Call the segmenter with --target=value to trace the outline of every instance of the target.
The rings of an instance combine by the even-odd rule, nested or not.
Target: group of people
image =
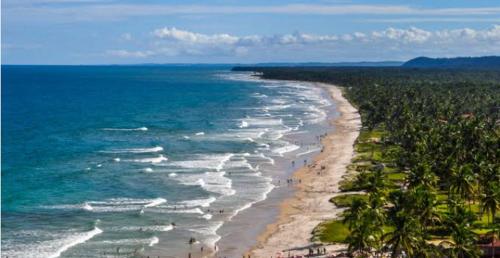
[[[218,211],[219,214],[223,214],[224,213],[224,209],[221,209],[217,211],[218,210],[213,211],[215,210],[207,209],[207,213],[217,213]]]
[[[303,181],[300,179],[299,179],[290,178],[286,179],[286,182],[288,186],[293,185],[295,183],[299,183],[299,184]],[[278,180],[278,185],[282,184],[281,183],[281,180]]]
[[[316,251],[316,255],[326,254],[326,248],[317,248]],[[314,250],[313,248],[308,248],[308,256],[313,256],[315,255]]]
[[[189,244],[191,245],[197,243],[196,239],[193,237],[192,236],[189,240]],[[214,249],[213,249],[216,253],[218,249],[218,247],[215,243],[214,245]],[[204,248],[203,244],[200,248],[200,252],[202,253],[204,252]],[[188,258],[192,258],[192,253],[188,253]]]

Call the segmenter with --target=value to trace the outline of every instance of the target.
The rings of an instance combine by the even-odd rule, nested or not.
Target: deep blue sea
[[[287,175],[277,172],[287,169],[292,159],[301,164],[304,157],[320,151],[316,136],[328,130],[328,117],[333,105],[323,90],[306,83],[259,80],[250,74],[231,72],[229,67],[205,66],[2,66],[1,142],[2,152],[2,257],[127,257],[159,250],[171,257],[184,255],[188,240],[193,237],[196,244],[211,250],[220,238],[216,232],[241,211],[264,199]]]

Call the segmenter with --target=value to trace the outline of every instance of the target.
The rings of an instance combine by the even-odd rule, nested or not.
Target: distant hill
[[[477,69],[481,69],[500,68],[500,56],[485,56],[483,57],[467,57],[445,58],[439,58],[417,57],[406,62],[401,66],[412,68],[456,68]]]
[[[401,66],[404,62],[396,61],[380,61],[376,62],[365,61],[361,62],[335,62],[331,63],[323,62],[313,62],[291,63],[281,62],[267,63],[245,64],[240,64],[237,66],[244,67],[248,66],[255,67],[384,67]]]

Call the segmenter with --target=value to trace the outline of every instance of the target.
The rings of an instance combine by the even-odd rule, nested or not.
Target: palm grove
[[[500,142],[500,70],[470,70],[391,68],[239,68],[261,72],[264,78],[326,82],[343,86],[348,99],[359,108],[362,117],[363,129],[356,143],[357,154],[349,168],[349,173],[342,182],[341,191],[362,191],[355,194],[347,194],[331,199],[337,205],[349,207],[344,213],[342,221],[332,221],[320,226],[316,233],[323,242],[343,242],[349,244],[349,254],[358,257],[389,255],[393,257],[407,256],[412,257],[478,257],[482,254],[478,244],[492,242],[492,238],[498,235],[500,196],[500,164],[499,160]],[[494,256],[494,248],[488,251]]]

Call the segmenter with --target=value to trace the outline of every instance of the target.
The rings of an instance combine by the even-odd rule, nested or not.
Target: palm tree
[[[354,199],[350,208],[350,209],[345,212],[344,215],[343,223],[348,225],[349,229],[353,228],[357,225],[360,220],[361,222],[362,215],[368,207],[366,202],[365,200],[356,198],[357,199]]]
[[[368,214],[369,212],[371,218],[374,222],[375,224],[379,226],[383,226],[385,222],[386,218],[385,211],[384,207],[386,203],[385,195],[383,191],[379,191],[381,192],[373,192],[369,194],[368,205],[369,205]]]
[[[362,220],[357,223],[351,230],[350,234],[346,239],[349,245],[348,248],[349,253],[354,254],[357,252],[359,252],[363,258],[367,252],[368,254],[372,249],[377,247],[377,233],[376,229],[373,225],[369,219],[369,216],[363,216]]]
[[[474,243],[475,237],[474,233],[470,229],[469,227],[463,224],[461,224],[454,227],[451,235],[452,241],[447,241],[452,247],[448,251],[451,257],[465,258],[466,257],[471,258],[480,257],[480,253]]]
[[[500,187],[498,183],[494,182],[490,182],[485,188],[484,186],[483,192],[480,196],[481,209],[481,213],[486,213],[488,217],[488,223],[490,224],[495,218],[497,209],[500,207]],[[492,218],[491,220],[489,219]]]
[[[431,243],[424,243],[415,253],[415,257],[423,258],[427,258],[444,257],[445,255],[442,249],[442,248]]]
[[[472,170],[472,165],[470,164],[460,166],[456,167],[452,170],[452,175],[450,179],[450,192],[457,194],[464,199],[469,200],[469,208],[470,206],[470,201],[474,195],[476,184],[476,179]]]
[[[395,228],[395,230],[384,235],[383,238],[387,247],[391,250],[391,257],[398,257],[404,252],[407,256],[412,257],[421,247],[424,241],[422,237],[422,233],[420,230],[421,226],[419,225],[419,221],[406,214],[402,213],[398,217],[397,219],[393,220]]]
[[[447,218],[446,223],[451,231],[451,241],[442,241],[451,245],[451,248],[448,249],[449,254],[453,257],[457,257],[461,258],[470,257],[472,258],[480,256],[479,250],[475,244],[476,238],[475,233],[471,230],[470,225],[474,222],[475,218],[474,214],[470,211],[465,210],[462,205],[456,205],[452,204],[450,208],[449,214]]]
[[[383,171],[384,167],[383,164],[377,164],[373,172],[369,174],[368,180],[366,188],[368,192],[373,193],[379,193],[385,188],[386,184],[387,186],[385,173]]]
[[[273,69],[270,74],[282,78],[284,74],[294,79],[317,80],[344,85],[349,100],[359,107],[365,129],[381,128],[386,131],[384,135],[384,159],[390,159],[402,172],[407,172],[407,188],[389,195],[388,201],[384,199],[389,191],[383,171],[379,167],[358,177],[358,184],[368,187],[369,201],[357,200],[346,214],[344,220],[351,230],[351,250],[356,250],[364,254],[378,245],[372,241],[386,241],[385,245],[391,249],[394,257],[403,254],[421,257],[432,257],[438,250],[433,246],[426,243],[428,227],[437,224],[444,226],[452,235],[452,247],[448,256],[474,256],[474,236],[471,232],[471,225],[477,219],[464,209],[462,200],[469,200],[469,211],[472,202],[479,196],[481,212],[487,214],[490,227],[495,226],[494,220],[499,203],[500,176],[498,162],[500,109],[497,102],[500,97],[500,73],[479,72],[419,71],[372,69],[336,69],[329,71],[280,72]],[[437,211],[437,189],[448,192],[449,217],[443,222],[444,216]],[[384,225],[394,226],[396,230],[380,237],[378,231]],[[435,257],[445,256],[436,253]]]
[[[409,174],[408,175],[408,185],[410,188],[415,187],[422,185],[428,188],[434,187],[436,186],[439,179],[436,175],[436,174],[431,171],[431,167],[424,161],[421,161],[414,169],[410,170]]]
[[[423,237],[424,233],[422,230],[422,226],[418,218],[414,212],[415,210],[413,206],[412,195],[407,192],[397,191],[390,194],[390,199],[394,205],[389,210],[389,219],[394,227],[394,231],[384,234],[382,238],[384,241],[386,246],[391,252],[391,257],[399,257],[403,252],[407,255],[411,257],[425,244]]]
[[[411,206],[413,210],[412,212],[418,217],[422,226],[425,231],[428,226],[432,226],[441,221],[441,215],[437,209],[438,204],[437,197],[437,192],[433,187],[429,187],[425,185],[421,185],[408,191],[408,198],[412,204]]]

